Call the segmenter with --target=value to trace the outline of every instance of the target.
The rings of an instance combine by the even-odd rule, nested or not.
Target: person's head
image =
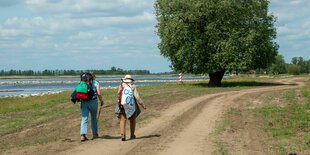
[[[94,72],[90,72],[90,73],[92,76],[92,80],[95,80],[96,78],[96,76]]]
[[[135,81],[131,76],[132,75],[126,75],[125,77],[121,79],[123,81],[121,82],[127,83],[131,83]]]
[[[84,72],[80,75],[81,81],[89,81],[93,80],[92,74],[88,72]]]

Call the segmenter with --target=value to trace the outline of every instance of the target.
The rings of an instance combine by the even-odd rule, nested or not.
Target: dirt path
[[[118,135],[106,135],[99,139],[94,140],[62,153],[63,154],[72,154],[76,155],[83,154],[99,155],[106,154],[110,155],[129,154],[158,154],[162,155],[175,154],[182,155],[193,154],[197,155],[202,154],[212,154],[213,149],[213,145],[210,140],[210,134],[214,129],[216,120],[230,107],[238,102],[238,98],[245,97],[250,94],[265,93],[292,88],[302,87],[303,83],[299,79],[295,78],[296,79],[290,79],[278,81],[286,85],[284,85],[249,89],[238,91],[226,92],[214,94],[206,95],[178,103],[177,106],[171,107],[162,113],[160,117],[142,128],[138,128],[136,132],[137,138],[138,139],[121,142]]]

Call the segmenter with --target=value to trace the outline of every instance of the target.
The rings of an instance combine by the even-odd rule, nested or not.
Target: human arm
[[[100,86],[98,82],[98,84],[94,86],[96,86],[97,95],[99,99],[100,103],[100,104],[102,107],[104,103],[103,98],[101,94]]]
[[[122,90],[122,84],[118,86],[118,93],[117,91],[118,97],[118,101],[117,102],[121,108],[121,94],[120,94]]]
[[[134,85],[134,97],[135,97],[137,102],[141,105],[143,109],[146,109],[146,107],[144,103],[143,104],[143,100],[142,100],[136,87]]]

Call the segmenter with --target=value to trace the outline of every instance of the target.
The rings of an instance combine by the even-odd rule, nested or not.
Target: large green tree
[[[277,54],[278,45],[274,41],[276,35],[276,31],[274,27],[275,17],[272,15],[268,15],[269,0],[156,0],[155,4],[156,14],[158,22],[157,27],[157,33],[160,38],[159,48],[162,55],[170,60],[172,65],[172,69],[176,71],[182,71],[186,73],[208,73],[210,78],[209,86],[220,86],[223,76],[226,71],[236,70],[243,71],[259,68],[265,68],[272,64]]]

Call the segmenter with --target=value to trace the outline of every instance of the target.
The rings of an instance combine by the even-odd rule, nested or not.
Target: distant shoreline
[[[77,83],[80,81],[79,76],[64,76],[66,77],[60,76],[50,76],[40,77],[34,76],[30,77],[26,76],[11,76],[8,78],[4,78],[0,79],[0,98],[4,98],[8,97],[17,96],[23,97],[28,96],[35,96],[43,94],[47,94],[56,92],[61,91],[72,91]],[[155,85],[163,83],[179,83],[178,75],[146,75],[148,76],[140,75],[134,75],[136,85]],[[102,76],[98,75],[96,80],[98,80],[102,85],[102,89],[109,89],[117,86],[122,81],[120,80],[124,75],[114,75]],[[200,81],[204,81],[209,78],[205,76],[197,76],[185,75],[183,81],[186,82]]]
[[[0,92],[21,92],[25,90],[23,90],[0,90]]]
[[[0,76],[0,79],[37,79],[54,78],[75,78],[80,76],[78,75],[69,75],[53,76],[19,76],[13,75],[15,76]],[[136,76],[179,76],[176,74],[149,74],[141,75],[143,74],[139,75],[141,74],[137,75],[131,75],[135,77]],[[122,77],[125,75],[120,75],[116,74],[118,75],[95,75],[98,77]],[[183,74],[184,76],[188,75],[192,76],[196,76],[197,75],[192,74]],[[202,75],[198,75],[197,76],[201,76]]]

